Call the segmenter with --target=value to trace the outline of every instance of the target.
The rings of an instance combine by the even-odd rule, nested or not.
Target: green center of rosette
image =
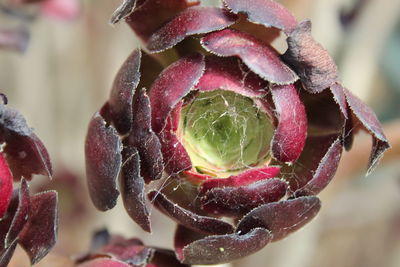
[[[274,131],[274,127],[269,116],[258,107],[251,98],[230,91],[220,90],[204,92],[198,93],[196,97],[185,105],[182,109],[179,123],[178,134],[191,159],[194,169],[200,173],[223,178],[237,173],[244,170],[266,164],[270,159],[270,145]]]

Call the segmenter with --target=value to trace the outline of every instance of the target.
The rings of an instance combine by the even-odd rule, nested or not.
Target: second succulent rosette
[[[117,75],[108,101],[90,122],[86,142],[87,179],[92,200],[97,208],[104,211],[114,207],[120,192],[127,212],[144,230],[151,232],[148,203],[153,205],[178,223],[175,239],[175,250],[179,261],[191,264],[213,264],[230,261],[254,253],[270,242],[282,239],[314,218],[320,209],[320,200],[315,196],[328,185],[336,172],[343,148],[350,149],[354,133],[361,128],[372,135],[373,145],[368,172],[372,170],[389,145],[374,112],[340,84],[335,63],[325,50],[311,36],[310,21],[298,22],[290,12],[274,1],[262,0],[252,1],[224,0],[222,8],[201,6],[181,0],[155,1],[131,1],[127,0],[113,15],[113,23],[124,18],[145,45],[145,51],[135,50],[124,63]],[[282,33],[287,36],[288,50],[281,55],[270,43]]]

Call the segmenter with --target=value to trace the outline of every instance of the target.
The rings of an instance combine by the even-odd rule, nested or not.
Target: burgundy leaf
[[[32,265],[41,260],[50,250],[56,244],[58,226],[57,203],[57,192],[53,191],[42,192],[31,197],[31,205],[29,219],[19,236],[19,243],[27,253],[31,261]]]
[[[385,136],[381,125],[375,114],[372,109],[363,103],[360,99],[353,95],[350,91],[345,88],[342,88],[346,96],[347,102],[351,110],[355,117],[362,125],[366,130],[370,132],[373,138],[373,145],[369,161],[367,175],[369,175],[375,168],[381,158],[382,158],[383,154],[390,146]]]
[[[104,211],[112,208],[116,205],[116,201],[119,194],[117,187],[116,180],[121,168],[122,160],[121,152],[122,146],[120,139],[117,132],[113,126],[109,125],[107,127],[106,123],[99,113],[96,113],[91,120],[86,138],[85,146],[86,168],[86,172],[89,192],[92,200],[97,209]]]
[[[126,210],[130,217],[144,230],[148,232],[151,232],[149,216],[149,212],[146,206],[144,187],[144,181],[140,174],[140,158],[138,153],[136,149],[127,147],[122,151],[122,156],[124,164],[122,166],[121,177],[121,193],[123,202]]]
[[[201,43],[206,50],[221,56],[239,56],[247,66],[254,72],[264,79],[270,82],[280,84],[289,84],[295,82],[298,78],[296,74],[284,63],[280,60],[279,55],[270,45],[265,44],[248,34],[231,29],[227,29],[211,33],[202,38]]]
[[[149,93],[151,103],[152,119],[152,129],[159,134],[165,125],[165,120],[176,104],[185,96],[189,93],[192,88],[196,85],[203,73],[205,68],[204,57],[200,54],[196,54],[183,58],[172,64],[161,73],[159,77],[154,83]]]
[[[160,135],[160,140],[162,147],[162,151],[165,171],[169,174],[176,174],[186,170],[189,170],[192,166],[191,160],[186,150],[178,139],[174,133],[170,128],[171,126],[167,125]]]
[[[335,101],[339,106],[340,110],[345,118],[348,119],[349,119],[347,109],[347,103],[345,94],[341,85],[337,83],[334,83],[330,88],[331,91],[333,95]]]
[[[289,32],[296,27],[297,21],[293,15],[284,7],[280,4],[274,1],[266,0],[254,0],[250,1],[232,0],[223,0],[228,7],[235,13],[245,13],[250,21],[257,24],[261,24],[267,27],[273,27],[278,28],[286,32]]]
[[[223,234],[232,233],[234,229],[230,224],[223,221],[215,218],[198,215],[188,210],[187,210],[172,202],[162,193],[157,191],[151,191],[148,195],[150,199],[157,208],[170,217],[174,219],[177,223],[182,225],[197,232],[200,232],[208,234]]]
[[[245,186],[258,181],[273,178],[278,177],[280,170],[280,166],[270,166],[263,168],[254,168],[243,172],[237,175],[230,176],[227,178],[222,179],[220,178],[210,179],[203,182],[200,187],[200,192],[204,193],[204,192],[217,187],[223,188],[224,187],[234,187]]]
[[[0,250],[0,266],[2,266],[6,267],[10,261],[13,255],[17,245],[17,240],[15,240],[10,246],[3,250]]]
[[[108,100],[111,115],[116,129],[117,129],[120,134],[124,134],[128,133],[132,125],[132,103],[133,95],[138,84],[140,79],[141,52],[139,49],[132,52],[132,53],[124,63],[121,67],[114,80],[109,101]]]
[[[180,12],[193,5],[198,4],[194,2],[189,3],[185,0],[148,0],[143,3],[143,0],[138,0],[137,7],[127,18],[126,16],[126,21],[129,25],[141,39],[145,42],[149,39],[151,35],[159,29],[162,25],[173,17]]]
[[[175,242],[176,252],[179,260],[188,264],[217,264],[229,262],[249,255],[261,249],[271,241],[272,237],[271,233],[267,230],[262,228],[256,228],[243,235],[240,235],[236,233],[224,235],[220,235],[208,236],[202,239],[187,244],[188,237],[192,234],[186,229],[180,226],[176,233]]]
[[[288,49],[283,56],[283,60],[289,64],[296,72],[299,76],[306,89],[311,93],[318,93],[334,84],[338,78],[337,67],[335,63],[328,53],[319,43],[315,41],[311,35],[311,21],[303,21],[290,33],[287,39]]]
[[[5,247],[11,246],[13,242],[17,239],[20,233],[23,229],[28,220],[29,216],[30,204],[30,198],[27,183],[25,179],[22,179],[18,195],[18,206],[13,216],[9,216],[13,219],[12,220],[7,233],[5,237]]]
[[[26,49],[28,45],[30,37],[28,30],[25,28],[19,28],[21,29],[8,30],[4,29],[0,29],[0,49],[6,49],[15,50],[19,52],[24,52]]]
[[[276,109],[276,113],[279,123],[274,135],[272,142],[272,153],[275,158],[282,162],[292,162],[298,159],[304,147],[307,134],[307,119],[304,106],[300,99],[295,86],[293,85],[284,85],[286,86],[273,85],[271,89],[273,101]]]
[[[329,183],[332,179],[338,167],[342,152],[342,143],[341,138],[338,138],[331,146],[325,155],[322,159],[311,180],[303,187],[295,192],[296,197],[300,196],[315,195],[322,191]]]
[[[140,158],[141,173],[147,183],[153,180],[156,180],[161,178],[163,170],[163,159],[161,149],[161,144],[156,134],[151,130],[151,111],[150,102],[145,89],[137,91],[135,98],[133,108],[133,119],[132,123],[134,130],[132,130],[128,138],[128,145],[134,147],[138,150]]]
[[[155,251],[154,256],[151,262],[152,262],[153,265],[149,265],[145,267],[190,267],[189,265],[183,264],[178,261],[174,252],[169,250],[161,249],[157,248]]]
[[[317,197],[311,196],[313,197],[302,197],[290,200],[266,204],[255,209],[248,213],[239,223],[236,230],[240,233],[247,233],[258,227],[264,228],[270,230],[272,233],[273,237],[272,241],[276,241],[285,237],[289,234],[301,228],[315,217],[320,208],[320,201]]]
[[[77,265],[79,266],[76,267],[132,267],[132,266],[123,262],[117,260],[105,258],[98,258],[93,260]]]
[[[180,13],[165,25],[153,34],[148,41],[147,48],[152,52],[161,52],[176,45],[188,36],[196,34],[201,34],[223,29],[235,23],[237,16],[224,9],[211,7],[193,7],[185,10]]]
[[[122,19],[126,17],[132,13],[136,7],[137,5],[138,0],[123,0],[123,3],[116,9],[112,15],[111,20],[110,18],[110,23],[115,24],[119,22]]]
[[[223,58],[215,56],[208,56],[205,61],[206,63],[206,70],[195,88],[201,91],[228,90],[249,97],[261,97],[267,94],[268,87],[268,83],[252,72],[243,64],[238,59],[231,57],[227,58]]]
[[[308,136],[304,149],[300,157],[294,164],[290,166],[286,165],[282,166],[281,173],[284,179],[289,182],[289,187],[291,191],[295,191],[304,186],[312,179],[320,163],[327,152],[331,146],[333,144],[340,134],[339,132],[334,134],[326,135],[314,135]]]
[[[200,195],[200,199],[203,209],[208,213],[227,216],[240,217],[254,208],[264,204],[277,201],[283,197],[286,193],[287,185],[285,181],[278,179],[269,179],[263,180],[247,185],[238,187],[230,187],[214,188],[205,192],[204,194]]]
[[[47,151],[43,144],[28,126],[23,116],[17,111],[4,105],[0,105],[0,142],[5,142],[6,146],[2,149],[5,155],[9,166],[13,174],[14,179],[18,180],[22,178],[30,179],[33,174],[41,174],[51,177],[52,173],[52,168],[49,156]]]
[[[7,163],[4,158],[3,154],[0,151],[0,205],[0,219],[3,217],[6,212],[12,196],[13,190],[13,177]]]

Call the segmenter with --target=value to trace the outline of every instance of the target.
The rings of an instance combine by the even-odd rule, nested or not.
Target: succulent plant
[[[103,211],[113,208],[120,193],[127,212],[145,231],[151,231],[147,201],[178,223],[175,239],[175,252],[181,262],[191,264],[214,264],[231,261],[252,254],[271,242],[279,240],[303,226],[316,216],[320,208],[320,201],[316,195],[327,186],[335,174],[343,149],[350,149],[354,135],[359,129],[364,130],[372,136],[373,145],[367,173],[372,171],[389,145],[374,112],[340,83],[335,63],[328,53],[311,35],[311,25],[309,21],[298,22],[292,14],[277,2],[266,0],[243,1],[235,0],[223,0],[223,7],[202,7],[197,3],[180,0],[126,0],[110,20],[115,23],[124,18],[144,44],[144,49],[136,49],[123,64],[116,77],[109,98],[99,112],[95,113],[89,125],[85,147],[88,186],[94,205]],[[281,55],[270,43],[282,33],[286,34],[288,49]]]
[[[0,266],[7,266],[18,244],[27,252],[32,264],[34,264],[41,260],[50,250],[55,245],[57,232],[57,192],[53,191],[48,191],[42,192],[32,195],[29,192],[28,181],[32,179],[32,174],[39,174],[51,177],[52,173],[52,168],[48,152],[40,140],[27,125],[25,120],[19,112],[13,109],[8,107],[4,104],[0,104],[0,142],[2,145],[2,150],[0,153]],[[19,189],[13,189],[14,185],[14,181],[20,183]]]

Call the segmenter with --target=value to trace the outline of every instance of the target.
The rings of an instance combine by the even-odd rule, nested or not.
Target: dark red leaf
[[[280,166],[269,166],[267,167],[250,169],[241,173],[237,175],[234,175],[224,179],[218,178],[207,180],[202,183],[200,187],[200,192],[203,193],[213,188],[219,187],[223,188],[224,187],[234,187],[245,186],[258,181],[273,178],[278,177],[280,170]]]
[[[120,134],[127,134],[132,126],[132,101],[135,90],[139,82],[140,78],[141,52],[139,49],[132,52],[132,53],[127,59],[121,67],[115,78],[108,103],[109,103],[110,113],[112,117],[115,127]]]
[[[112,15],[111,20],[110,18],[110,23],[115,24],[119,22],[122,19],[126,17],[132,13],[135,9],[137,5],[137,2],[142,2],[144,1],[132,0],[124,0],[122,4],[116,9]]]
[[[239,223],[236,230],[241,234],[250,232],[253,229],[259,227],[271,230],[273,237],[272,241],[276,241],[285,237],[289,234],[301,228],[315,217],[319,210],[321,205],[320,201],[317,197],[311,196],[313,197],[302,197],[290,200],[266,204],[255,209],[248,213]]]
[[[5,142],[6,144],[3,150],[4,153],[9,166],[13,174],[14,179],[18,180],[22,178],[30,179],[33,174],[41,174],[51,177],[52,173],[52,168],[49,156],[47,151],[43,144],[28,126],[23,116],[17,111],[4,105],[0,105],[0,141],[1,143]]]
[[[0,250],[0,266],[4,266],[4,267],[8,266],[9,261],[10,263],[11,258],[13,255],[17,245],[17,240],[15,240],[9,247],[3,250]]]
[[[288,45],[288,49],[283,56],[283,60],[289,64],[296,72],[299,76],[306,89],[311,93],[318,93],[334,84],[338,80],[337,66],[329,54],[319,43],[315,41],[311,35],[311,21],[303,21],[293,31],[289,33],[287,40]]]
[[[162,25],[173,17],[180,12],[193,5],[195,5],[198,3],[189,3],[185,0],[148,0],[144,2],[139,0],[138,6],[126,19],[126,21],[129,25],[142,40],[146,42],[152,34],[158,30]],[[142,2],[143,4],[139,3]]]
[[[155,251],[154,256],[151,262],[154,265],[146,266],[147,267],[190,267],[189,265],[183,264],[178,261],[174,252],[169,250],[161,249],[157,248]]]
[[[234,230],[232,225],[221,220],[212,217],[202,216],[185,209],[174,203],[169,200],[163,193],[156,191],[151,191],[148,195],[150,200],[152,201],[155,206],[165,214],[175,220],[177,223],[182,225],[197,232],[209,234],[223,234],[232,233]]]
[[[200,199],[203,209],[208,213],[226,216],[240,217],[254,208],[264,204],[277,201],[283,197],[286,193],[287,185],[285,181],[278,179],[269,179],[265,180],[262,180],[248,185],[236,187],[231,187],[213,188],[200,195]]]
[[[254,72],[264,79],[270,82],[280,84],[289,84],[295,82],[298,78],[296,74],[284,63],[280,60],[279,55],[270,45],[265,44],[248,34],[231,29],[227,29],[211,33],[202,38],[201,43],[206,50],[221,56],[239,56],[247,66]]]
[[[331,91],[333,95],[335,101],[339,106],[340,110],[345,118],[348,119],[347,104],[346,97],[344,93],[343,89],[341,85],[337,83],[334,83],[330,88]]]
[[[189,243],[186,242],[191,234],[187,229],[180,227],[177,231],[175,239],[175,245],[178,259],[187,264],[216,264],[229,262],[249,255],[258,251],[268,244],[272,238],[271,232],[262,228],[257,228],[253,229],[246,234],[240,235],[236,233],[224,235],[220,235],[208,236],[202,239]]]
[[[227,6],[235,13],[245,13],[250,21],[257,24],[261,24],[267,27],[275,27],[285,31],[285,32],[289,32],[297,26],[297,21],[293,15],[284,7],[280,4],[274,1],[266,0],[252,0],[251,2],[247,1],[237,0],[224,0]]]
[[[390,147],[389,143],[384,134],[382,127],[373,110],[365,104],[358,98],[345,88],[342,88],[346,96],[347,102],[351,110],[355,117],[362,125],[373,137],[373,145],[369,161],[367,175],[371,173],[375,168],[379,162],[382,157],[384,152]]]
[[[138,153],[135,148],[126,147],[122,152],[122,157],[124,164],[122,165],[121,176],[121,193],[123,202],[126,210],[130,217],[144,230],[151,233],[149,214],[149,212],[146,206],[144,187],[144,179],[140,175],[140,158]]]
[[[249,97],[261,97],[267,94],[268,87],[268,83],[252,72],[239,60],[231,57],[227,58],[223,58],[215,56],[208,56],[205,61],[206,63],[206,69],[204,74],[195,88],[201,91],[228,90]]]
[[[30,204],[30,200],[27,182],[25,179],[22,179],[18,195],[18,206],[14,214],[9,214],[12,219],[11,223],[8,230],[5,240],[5,247],[11,246],[11,245],[18,237],[20,233],[23,229],[29,217]]]
[[[161,149],[161,144],[158,137],[151,129],[151,112],[150,101],[144,88],[136,92],[133,108],[133,120],[132,122],[133,128],[127,140],[128,146],[133,146],[138,150],[140,158],[141,173],[147,184],[151,181],[161,178],[164,166],[163,165],[163,159]]]
[[[166,119],[174,107],[183,97],[187,95],[190,91],[198,82],[204,71],[205,67],[204,57],[200,54],[196,54],[183,58],[172,64],[162,72],[157,80],[155,81],[150,90],[149,95],[151,103],[152,119],[152,128],[158,135],[164,127]]]
[[[303,187],[295,192],[296,197],[300,196],[315,195],[322,191],[330,182],[334,176],[338,167],[342,152],[343,148],[341,138],[338,138],[331,146],[325,155],[321,160],[311,180]]]
[[[13,177],[7,163],[4,158],[3,154],[0,151],[0,205],[0,219],[3,217],[6,212],[12,196],[13,190]]]
[[[278,125],[272,140],[272,153],[275,158],[282,162],[292,162],[298,159],[304,147],[307,134],[307,119],[304,106],[300,99],[295,86],[291,85],[280,86],[278,85],[272,85],[271,89],[273,101],[276,109],[276,115],[278,119]]]
[[[19,243],[27,253],[31,261],[32,265],[41,260],[50,250],[56,244],[58,226],[57,203],[57,192],[53,191],[42,192],[31,197],[31,205],[29,219],[19,236]]]
[[[99,113],[96,113],[91,120],[88,129],[85,145],[86,171],[88,187],[91,198],[97,209],[104,211],[112,208],[116,205],[116,201],[119,194],[117,187],[116,180],[121,168],[122,160],[121,152],[122,146],[120,139],[117,132],[113,126],[107,124]]]
[[[224,9],[211,7],[193,7],[185,10],[180,13],[165,25],[153,34],[148,41],[147,48],[152,52],[161,52],[176,45],[188,36],[196,34],[201,34],[223,29],[235,23],[237,16]]]

